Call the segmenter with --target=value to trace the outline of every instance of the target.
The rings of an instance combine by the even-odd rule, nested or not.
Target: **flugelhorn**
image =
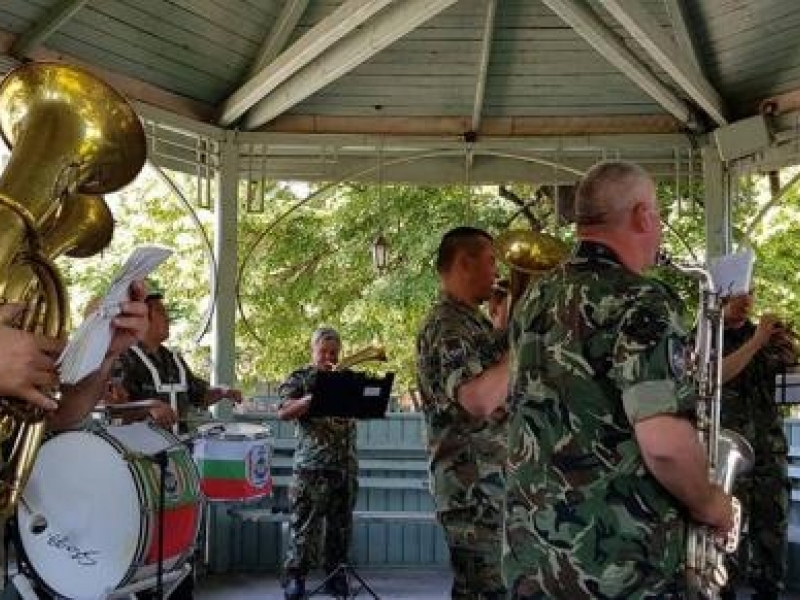
[[[333,370],[337,371],[345,369],[364,362],[373,361],[378,361],[383,362],[387,361],[387,357],[384,345],[379,343],[373,343],[368,346],[344,358],[336,364]]]
[[[569,255],[569,247],[562,241],[550,235],[528,229],[509,229],[497,236],[494,243],[498,259],[509,267],[509,314],[515,303],[525,292],[532,278],[540,276],[552,269],[564,260]]]
[[[66,289],[53,262],[60,253],[87,255],[111,236],[107,210],[97,210],[98,195],[119,189],[133,179],[144,164],[146,149],[144,133],[137,115],[123,98],[103,82],[83,70],[57,63],[30,63],[13,70],[0,84],[0,133],[12,152],[7,166],[0,179],[0,221],[4,225],[0,237],[0,296],[6,301],[23,303],[27,306],[21,325],[27,330],[61,338],[66,328],[68,308]],[[45,430],[43,412],[13,398],[1,398],[0,403],[0,442],[11,448],[0,471],[0,515],[8,516],[14,512],[30,473]],[[88,194],[90,199],[84,204],[81,194]]]

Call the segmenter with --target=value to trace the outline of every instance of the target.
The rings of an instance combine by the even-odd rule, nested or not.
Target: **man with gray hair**
[[[322,564],[329,575],[341,564],[346,563],[352,534],[352,514],[356,499],[357,487],[356,422],[347,418],[308,416],[316,375],[319,370],[333,370],[339,361],[341,342],[338,332],[330,327],[320,327],[311,335],[311,364],[294,371],[278,389],[282,399],[277,415],[281,420],[297,420],[298,442],[294,455],[294,480],[290,494],[291,507],[290,542],[284,566],[285,600],[298,600],[306,597],[305,578],[312,565],[317,562],[317,552],[323,538],[325,546]],[[327,591],[337,597],[349,595],[346,572],[338,571],[326,584]]]
[[[695,391],[683,365],[684,333],[679,316],[680,302],[664,285],[641,274],[654,263],[661,240],[661,225],[653,180],[637,165],[618,161],[595,164],[576,190],[577,245],[571,258],[532,285],[516,309],[510,327],[510,368],[509,429],[502,571],[512,599],[528,600],[550,598],[577,600],[595,598],[668,599],[681,597],[683,590],[684,528],[690,520],[708,525],[719,533],[729,532],[733,522],[730,496],[709,481],[705,453],[694,426]]]

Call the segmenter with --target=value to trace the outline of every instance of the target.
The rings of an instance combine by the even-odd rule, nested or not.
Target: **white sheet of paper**
[[[723,296],[742,294],[748,292],[751,288],[753,267],[755,256],[751,248],[743,251],[725,255],[712,260],[710,264],[710,272],[715,286],[715,290]]]
[[[108,350],[112,337],[111,321],[120,311],[120,303],[127,299],[131,283],[136,280],[142,280],[172,255],[173,251],[169,248],[158,246],[142,246],[136,248],[112,281],[105,295],[97,307],[72,334],[65,348],[57,362],[60,368],[60,379],[62,383],[74,384],[99,368]]]

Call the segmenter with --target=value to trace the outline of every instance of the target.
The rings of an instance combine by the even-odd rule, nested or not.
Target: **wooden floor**
[[[451,579],[449,571],[428,569],[369,569],[357,571],[381,600],[446,600],[450,598],[450,589]],[[199,579],[195,595],[196,600],[283,600],[283,592],[275,574],[250,574],[209,575]],[[800,600],[800,591],[792,590],[782,594],[782,600]],[[738,600],[750,600],[752,592],[746,589],[738,590]],[[310,593],[322,579],[317,576],[309,579],[307,588]],[[355,598],[369,600],[372,596],[365,590],[361,590]],[[323,599],[331,597],[321,592],[311,597]]]
[[[449,571],[426,569],[404,569],[357,570],[357,574],[361,576],[378,597],[383,600],[443,600],[450,597],[451,577]],[[240,574],[208,575],[198,580],[195,593],[195,600],[283,600],[283,591],[275,574],[251,574]],[[321,581],[321,577],[317,575],[309,578],[306,589],[311,592]],[[371,595],[365,590],[361,590],[355,598],[370,600]],[[331,598],[321,592],[311,598]],[[358,583],[353,580],[353,586],[357,587]]]

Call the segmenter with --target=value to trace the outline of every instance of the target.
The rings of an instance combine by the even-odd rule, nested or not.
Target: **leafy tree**
[[[518,185],[500,192],[495,188],[430,187],[348,185],[312,188],[306,200],[300,186],[269,181],[257,187],[264,200],[262,213],[246,210],[252,199],[253,186],[242,182],[239,227],[239,271],[236,368],[239,384],[249,389],[258,381],[280,379],[290,370],[307,361],[309,333],[321,323],[341,329],[347,355],[378,340],[387,346],[388,365],[363,365],[367,369],[390,369],[398,373],[398,392],[414,386],[414,340],[419,324],[438,292],[433,263],[441,233],[456,225],[473,224],[497,233],[509,227],[543,226],[544,230],[565,240],[572,239],[572,226],[557,222],[550,189]],[[157,283],[165,289],[174,324],[171,342],[186,351],[196,370],[208,372],[208,348],[199,342],[205,312],[214,300],[209,293],[209,261],[198,225],[172,191],[152,174],[142,176],[135,186],[109,199],[119,231],[110,247],[99,258],[59,260],[70,286],[74,312],[79,313],[88,299],[102,290],[136,244],[163,243],[178,251],[156,274]],[[794,192],[770,212],[750,236],[758,257],[756,276],[762,306],[789,314],[800,288],[793,240],[797,238],[800,194]],[[668,230],[663,243],[678,261],[699,262],[705,258],[702,185],[686,182],[677,190],[674,185],[659,185],[659,199]],[[745,179],[740,187],[733,218],[738,238],[766,202],[762,181]],[[689,302],[688,321],[694,315],[697,282],[663,269],[656,274],[672,283]],[[384,273],[376,273],[371,263],[370,246],[380,232],[390,243],[390,265]],[[213,235],[213,216],[208,209],[193,209],[208,238]],[[173,174],[192,198],[195,180]],[[527,198],[536,198],[525,211],[520,208]]]
[[[418,326],[436,295],[438,286],[432,262],[442,233],[452,227],[467,222],[496,231],[509,220],[510,207],[489,190],[476,190],[472,196],[466,196],[463,189],[401,186],[349,186],[338,188],[334,194],[310,203],[273,227],[274,219],[297,200],[277,193],[264,215],[243,215],[240,226],[244,262],[239,294],[243,317],[239,323],[241,369],[251,378],[278,379],[293,367],[308,361],[308,342],[311,331],[322,323],[335,326],[342,332],[346,355],[379,340],[386,345],[389,358],[387,368],[397,372],[401,389],[413,386],[414,339]],[[378,275],[371,264],[370,246],[379,231],[389,240],[391,258],[387,272]]]

